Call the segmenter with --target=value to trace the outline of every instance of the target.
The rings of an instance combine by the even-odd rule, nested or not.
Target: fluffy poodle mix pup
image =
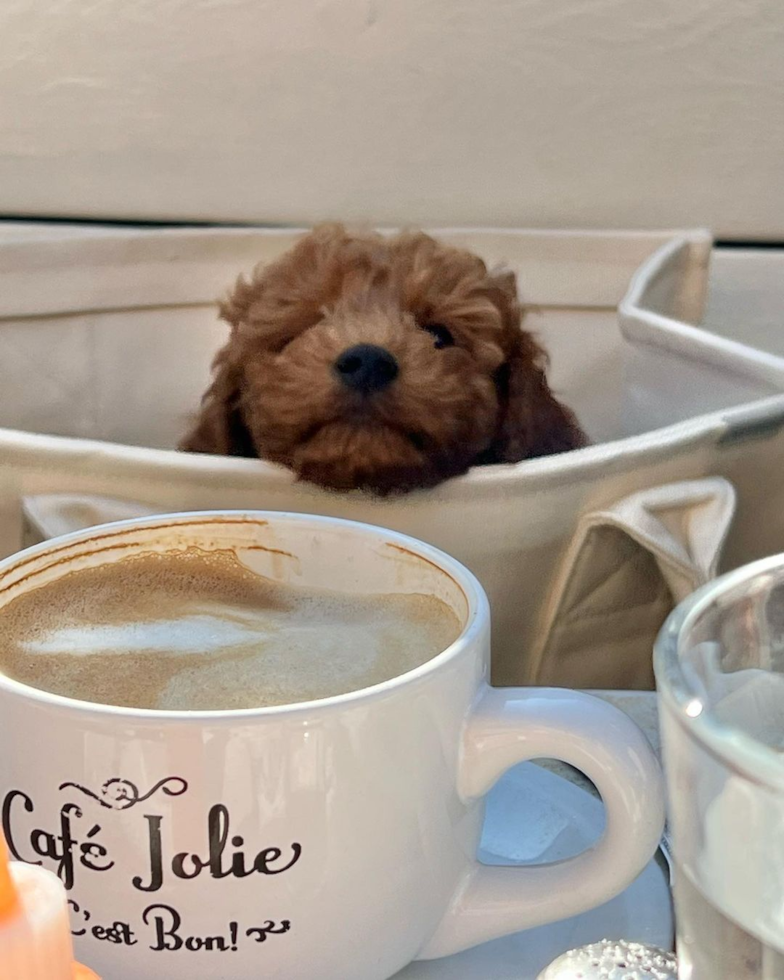
[[[489,270],[480,258],[416,232],[387,237],[376,234],[352,234],[339,224],[317,227],[277,261],[256,269],[249,282],[241,277],[220,312],[231,328],[229,340],[215,358],[213,383],[205,395],[196,424],[180,446],[189,451],[264,458],[288,466],[301,478],[334,489],[367,489],[381,494],[431,486],[480,464],[505,463],[566,451],[586,444],[574,414],[554,397],[546,380],[547,355],[523,326],[514,274]]]

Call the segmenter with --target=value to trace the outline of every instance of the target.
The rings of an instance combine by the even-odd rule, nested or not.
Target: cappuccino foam
[[[73,571],[51,583],[19,596],[0,610],[0,673],[36,688],[79,700],[146,709],[187,710],[226,710],[295,703],[347,693],[386,681],[425,663],[451,644],[462,631],[457,615],[436,597],[402,594],[363,596],[277,584],[247,569],[232,552],[184,552],[140,555],[97,567]]]

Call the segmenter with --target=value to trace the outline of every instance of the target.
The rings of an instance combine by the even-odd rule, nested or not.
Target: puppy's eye
[[[441,324],[436,323],[432,324],[428,323],[423,325],[423,329],[429,333],[434,337],[434,348],[441,349],[455,345],[454,337],[448,328]]]

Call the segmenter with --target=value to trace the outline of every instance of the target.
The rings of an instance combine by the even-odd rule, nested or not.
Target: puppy
[[[289,466],[300,478],[336,490],[363,489],[382,494],[432,486],[477,464],[506,463],[566,451],[586,444],[574,414],[552,395],[545,377],[547,355],[523,327],[514,274],[489,271],[482,259],[417,232],[397,235],[351,234],[338,224],[317,227],[274,263],[256,269],[249,282],[241,277],[219,311],[231,328],[230,338],[214,361],[214,376],[195,425],[179,446],[186,451],[258,457]]]

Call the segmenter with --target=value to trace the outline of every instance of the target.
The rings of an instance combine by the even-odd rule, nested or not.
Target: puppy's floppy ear
[[[546,377],[547,355],[531,334],[522,328],[522,314],[518,300],[515,276],[511,272],[493,277],[496,288],[494,300],[501,310],[507,334],[507,357],[496,376],[500,402],[500,416],[496,439],[491,454],[497,462],[515,462],[528,458],[559,453],[586,445],[587,440],[572,412],[558,401],[550,390]]]
[[[181,450],[199,453],[254,457],[258,455],[250,433],[243,418],[241,400],[241,370],[230,361],[229,354],[234,340],[230,340],[228,345],[219,353],[215,360],[213,382],[203,398],[199,414],[193,427],[180,443]]]
[[[202,398],[200,410],[192,428],[179,444],[179,449],[190,452],[251,457],[256,457],[258,453],[243,417],[242,403],[243,359],[244,355],[243,324],[247,319],[252,305],[263,293],[263,269],[258,266],[249,282],[241,275],[237,280],[233,289],[219,305],[219,316],[230,325],[230,338],[216,356],[212,365],[213,377],[212,383]]]

